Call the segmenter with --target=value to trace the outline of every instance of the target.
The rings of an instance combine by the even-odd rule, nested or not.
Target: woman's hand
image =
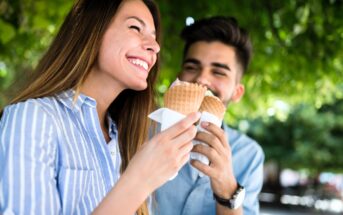
[[[200,113],[191,113],[184,119],[177,123],[173,126],[163,131],[155,136],[149,141],[143,145],[141,149],[138,151],[129,164],[127,169],[124,174],[136,175],[134,177],[138,177],[141,179],[142,185],[146,185],[149,192],[150,193],[163,184],[177,172],[189,159],[190,152],[193,147],[192,141],[196,135],[197,131],[196,126],[193,124],[198,121],[200,117]]]
[[[96,209],[93,214],[107,214],[115,212],[117,214],[134,214],[134,213],[142,202],[156,189],[164,183],[170,178],[189,160],[190,152],[193,148],[192,139],[196,136],[197,130],[193,123],[198,121],[200,117],[200,113],[192,113],[176,124],[153,137],[150,141],[146,142],[134,156],[117,183]]]

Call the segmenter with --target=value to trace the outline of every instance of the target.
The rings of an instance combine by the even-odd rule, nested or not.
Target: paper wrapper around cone
[[[168,128],[184,118],[190,113],[198,111],[202,113],[200,120],[200,122],[197,126],[198,131],[207,132],[199,125],[203,121],[210,122],[220,127],[225,113],[225,107],[222,103],[217,97],[213,96],[205,96],[207,88],[198,84],[176,81],[167,91],[164,96],[164,108],[160,108],[149,115],[150,118],[160,123],[161,123],[161,131],[162,131]],[[204,163],[208,165],[209,163],[208,158],[202,154],[196,153],[191,152],[191,158],[199,160]],[[199,141],[193,140],[193,145],[200,144],[208,146],[207,144]],[[176,177],[177,173],[170,179],[171,180]],[[203,176],[203,173],[199,172],[199,176]]]
[[[183,114],[187,115],[190,113],[198,111],[203,100],[206,91],[206,87],[201,86],[201,85],[189,83],[184,83],[186,84],[180,84],[173,86],[165,93],[164,98],[164,105],[165,107]],[[183,83],[185,82],[180,82]]]

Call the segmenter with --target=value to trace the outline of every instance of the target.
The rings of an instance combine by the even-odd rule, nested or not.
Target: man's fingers
[[[192,152],[196,152],[201,154],[205,156],[211,161],[217,160],[214,158],[218,157],[218,153],[219,154],[216,150],[209,146],[202,144],[198,144],[193,147]]]
[[[228,147],[227,140],[225,133],[221,128],[212,123],[208,122],[202,122],[201,124],[202,128],[206,129],[208,131],[218,138],[223,147],[227,148]]]
[[[195,138],[197,140],[207,144],[213,148],[219,153],[221,153],[224,149],[222,145],[217,137],[210,133],[204,132],[198,132]]]
[[[192,166],[193,166],[200,171],[206,175],[210,177],[212,177],[213,173],[213,171],[210,166],[204,164],[198,160],[191,160],[190,162]]]

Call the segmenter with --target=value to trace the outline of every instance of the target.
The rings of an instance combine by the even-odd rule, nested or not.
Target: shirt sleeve
[[[60,200],[58,190],[56,184],[56,171],[55,167],[57,152],[57,141],[56,128],[51,116],[45,111],[41,105],[34,100],[27,101],[6,107],[0,122],[0,161],[1,165],[0,174],[0,214],[60,214]]]
[[[257,143],[252,151],[256,151],[253,155],[253,159],[251,160],[251,164],[247,170],[248,172],[249,170],[249,176],[247,181],[244,186],[246,191],[245,198],[243,205],[244,214],[247,215],[256,215],[260,214],[259,211],[259,200],[258,196],[262,188],[263,184],[263,172],[264,154],[262,149]]]

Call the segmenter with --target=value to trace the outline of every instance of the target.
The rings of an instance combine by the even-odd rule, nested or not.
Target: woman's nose
[[[160,45],[158,43],[155,39],[156,38],[146,36],[144,40],[144,45],[143,45],[145,50],[151,51],[155,53],[155,54],[159,53],[160,49]]]

